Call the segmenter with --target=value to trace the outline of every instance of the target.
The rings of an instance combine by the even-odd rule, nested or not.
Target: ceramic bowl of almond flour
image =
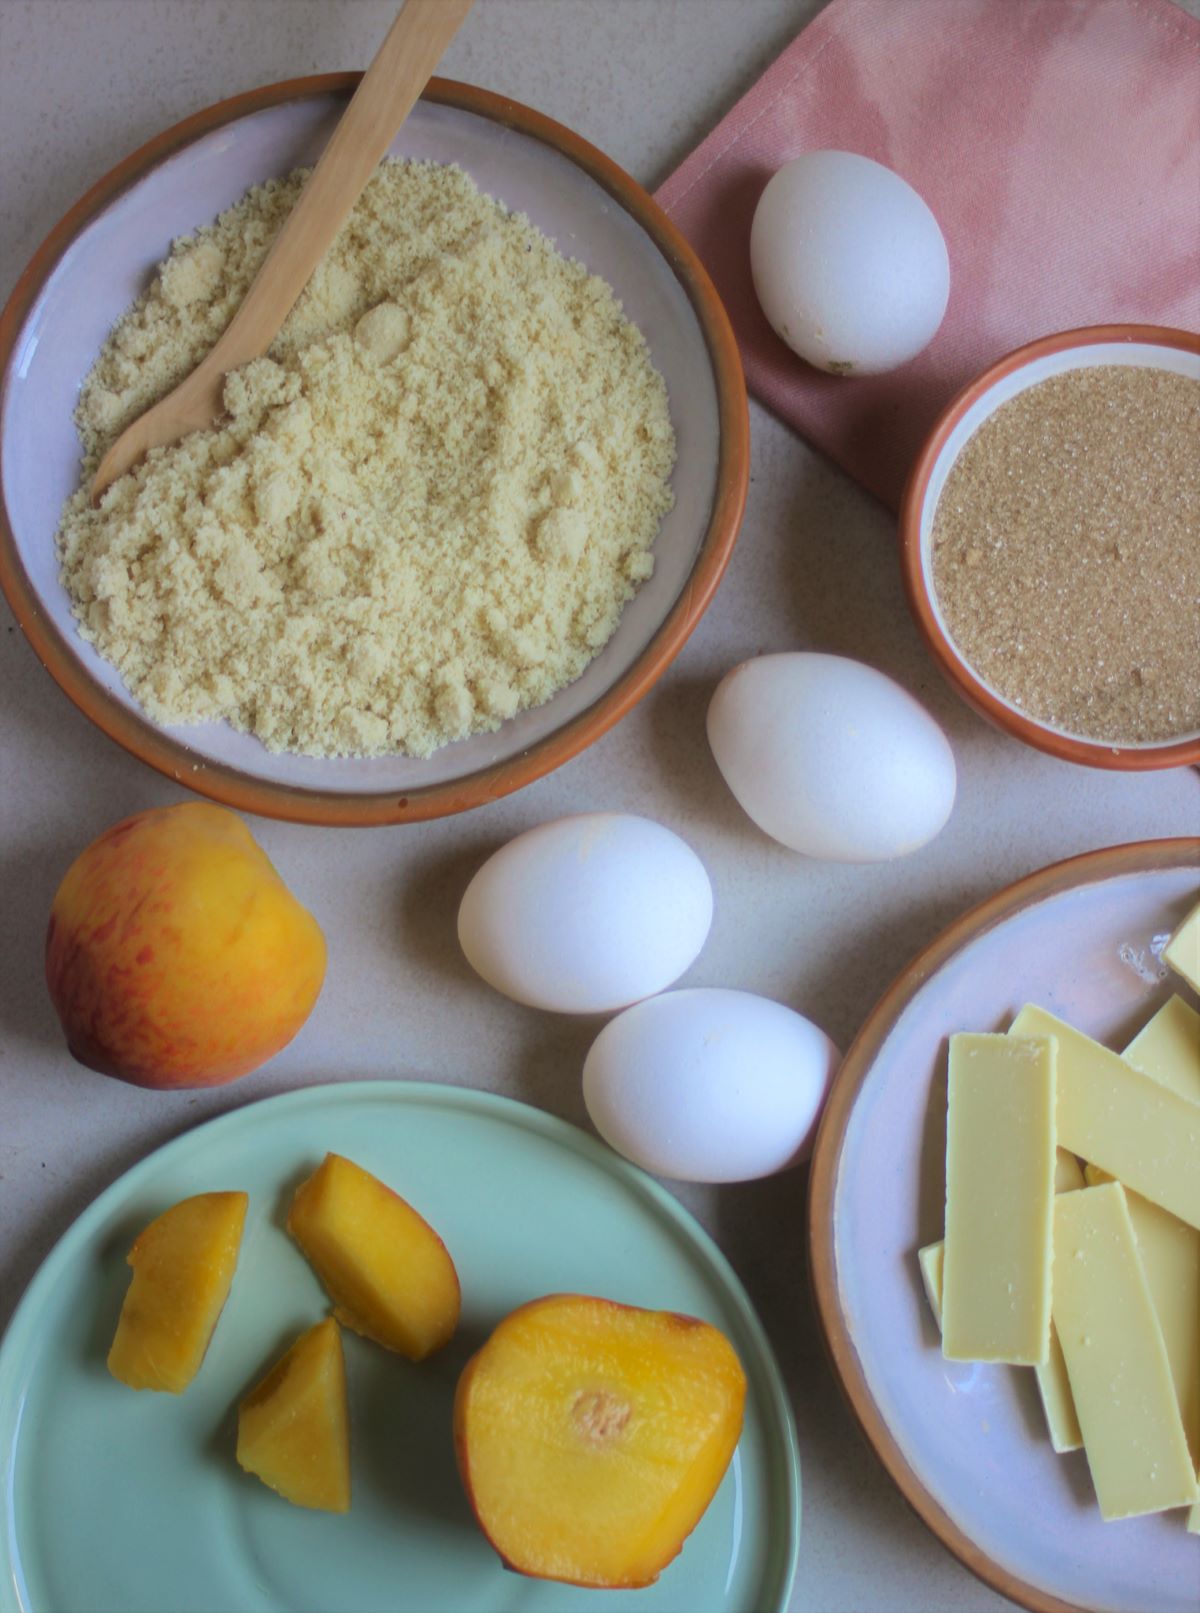
[[[1142,770],[1200,763],[1200,338],[1189,331],[1118,324],[1059,333],[1024,346],[992,366],[948,405],[914,465],[900,513],[901,561],[906,591],[917,624],[944,675],[979,713],[1012,736],[1059,758],[1094,767]]]
[[[107,442],[195,363],[227,321],[358,79],[340,74],[269,86],[210,108],[154,139],[102,179],[53,230],[18,284],[0,322],[0,584],[40,659],[76,704],[110,736],[161,772],[232,807],[297,821],[353,825],[424,819],[464,810],[511,792],[571,758],[625,714],[671,663],[715,593],[739,528],[748,477],[748,421],[740,362],[726,315],[698,259],[646,193],[592,146],[532,110],[474,87],[434,79],[268,355],[229,380],[221,426],[151,456],[92,510],[77,489]]]

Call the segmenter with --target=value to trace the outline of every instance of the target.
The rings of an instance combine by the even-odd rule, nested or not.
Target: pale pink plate
[[[1034,873],[968,913],[911,964],[874,1010],[843,1063],[829,1100],[813,1156],[809,1214],[811,1268],[820,1318],[838,1375],[866,1434],[909,1502],[956,1556],[997,1590],[1038,1613],[1194,1613],[1200,1602],[1200,1537],[1186,1533],[1183,1511],[1114,1523],[1100,1520],[1083,1452],[1058,1457],[1050,1446],[1030,1370],[946,1363],[921,1286],[915,1251],[943,1234],[947,1037],[957,1030],[1004,1030],[1025,1000],[1038,1002],[1115,1048],[1121,1048],[1173,990],[1189,990],[1163,966],[1158,953],[1168,934],[1200,896],[1200,837],[1124,845],[1088,854]]]

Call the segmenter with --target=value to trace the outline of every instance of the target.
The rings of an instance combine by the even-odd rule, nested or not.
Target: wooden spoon
[[[104,454],[90,487],[95,502],[111,482],[131,468],[150,448],[174,442],[188,433],[211,425],[223,415],[222,392],[226,373],[265,353],[395,136],[471,6],[473,0],[406,0],[261,266],[238,311],[215,345],[187,379],[128,426]]]

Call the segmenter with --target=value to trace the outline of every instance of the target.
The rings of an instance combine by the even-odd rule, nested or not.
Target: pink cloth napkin
[[[893,509],[909,468],[936,415],[955,393],[995,358],[1030,339],[1074,326],[1131,320],[1200,329],[1200,24],[1168,0],[832,0],[662,187],[657,198],[699,252],[724,299],[740,343],[749,386],[758,398]],[[794,357],[772,332],[756,303],[747,246],[753,212],[766,180],[788,157],[820,147],[844,149],[878,159],[908,180],[929,203],[946,237],[951,265],[951,297],[942,327],[924,354],[889,375],[849,380],[826,376]]]

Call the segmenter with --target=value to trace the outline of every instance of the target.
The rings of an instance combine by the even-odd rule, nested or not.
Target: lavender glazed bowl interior
[[[869,1019],[839,1074],[814,1157],[811,1207],[814,1279],[825,1331],[846,1391],[869,1437],[910,1502],[952,1550],[996,1588],[1029,1608],[1085,1608],[1101,1613],[1195,1613],[1200,1575],[1200,1540],[1186,1532],[1184,1510],[1106,1524],[1100,1517],[1083,1451],[1056,1456],[1049,1441],[1031,1370],[947,1362],[923,1291],[916,1251],[944,1232],[947,1037],[958,1030],[1003,1031],[1025,1001],[1036,1001],[1111,1047],[1121,1049],[1173,991],[1195,997],[1161,961],[1161,949],[1171,931],[1200,898],[1200,838],[1110,848],[1033,875],[970,914],[910,966]]]
[[[626,607],[616,634],[580,678],[546,703],[505,722],[499,730],[450,744],[429,758],[324,759],[268,752],[257,740],[222,723],[162,729],[191,753],[176,776],[221,799],[221,788],[194,776],[215,763],[271,787],[339,795],[406,796],[512,764],[515,772],[537,776],[520,758],[586,713],[635,667],[690,582],[717,500],[721,449],[720,400],[712,353],[689,292],[655,240],[604,186],[550,142],[456,105],[419,101],[393,146],[393,154],[460,164],[483,190],[530,217],[559,247],[611,283],[666,381],[678,447],[673,506],[657,537],[655,573]],[[119,194],[76,236],[54,268],[19,332],[3,382],[2,418],[4,497],[15,550],[44,617],[60,633],[91,680],[130,711],[141,714],[116,670],[78,637],[58,570],[53,538],[63,502],[78,484],[80,449],[72,418],[78,390],[110,328],[144,287],[174,237],[191,232],[240,198],[251,184],[317,160],[344,105],[344,97],[312,92],[237,118],[189,142]],[[251,808],[294,815],[276,802]],[[515,786],[511,779],[490,788],[495,795]]]

